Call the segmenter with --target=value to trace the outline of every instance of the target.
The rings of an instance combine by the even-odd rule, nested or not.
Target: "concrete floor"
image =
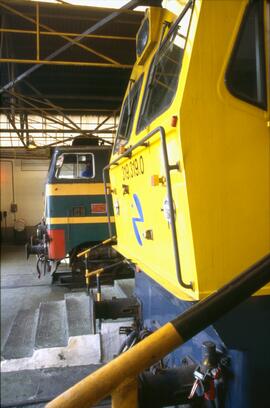
[[[51,286],[51,278],[49,274],[38,279],[36,269],[36,260],[35,256],[31,256],[27,262],[25,253],[24,246],[7,245],[1,247],[1,351],[10,332],[11,327],[16,316],[20,310],[36,310],[41,302],[63,299],[65,293],[70,291],[68,288],[62,287]]]
[[[101,338],[99,342],[101,349],[102,360],[92,362],[85,359],[83,364],[80,359],[76,360],[75,364],[62,366],[56,365],[33,368],[29,365],[25,368],[19,367],[21,360],[5,360],[1,364],[14,361],[14,367],[10,369],[3,369],[1,376],[1,407],[26,407],[30,405],[39,408],[44,407],[46,403],[99,367],[114,356],[125,336],[118,334],[119,326],[132,324],[132,320],[128,319],[124,321],[107,321],[102,324]],[[73,296],[71,289],[63,286],[52,286],[49,274],[38,279],[36,269],[36,260],[35,255],[26,260],[24,246],[6,245],[1,247],[1,353],[9,336],[16,317],[20,311],[33,311],[37,310],[41,302],[56,301],[61,301],[65,299],[65,294],[69,293]],[[105,299],[110,299],[115,296],[122,297],[119,283],[114,287],[103,287],[103,295]],[[134,281],[129,282],[124,282],[124,289],[127,285],[131,293]],[[108,400],[102,402],[97,406],[110,407]],[[50,355],[57,349],[51,349]],[[15,346],[21,342],[15,341]],[[27,327],[22,324],[22,328]],[[16,339],[22,337],[18,335]]]

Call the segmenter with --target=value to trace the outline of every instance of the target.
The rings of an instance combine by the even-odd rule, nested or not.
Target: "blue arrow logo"
[[[144,218],[142,209],[140,201],[137,195],[138,194],[133,194],[133,196],[134,202],[135,202],[139,217],[133,217],[132,220],[133,227],[138,244],[142,246],[142,242],[139,231],[138,232],[138,227],[137,223],[140,222],[144,222]]]

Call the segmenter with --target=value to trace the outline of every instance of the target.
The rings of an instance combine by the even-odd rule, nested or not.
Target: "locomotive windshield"
[[[120,120],[118,131],[114,148],[114,153],[118,150],[120,146],[125,145],[128,141],[130,136],[137,105],[138,101],[143,77],[141,76],[139,80],[135,82],[131,90],[127,96],[124,103]]]
[[[70,153],[64,153],[57,157],[56,166],[55,177],[58,179],[90,179],[95,177],[94,155],[91,153],[86,154]]]
[[[153,61],[150,71],[143,103],[137,130],[139,132],[145,128],[153,119],[161,114],[171,103],[176,92],[179,75],[181,68],[185,45],[192,12],[191,4],[184,14],[180,16],[176,23],[169,34],[165,42],[158,51]]]

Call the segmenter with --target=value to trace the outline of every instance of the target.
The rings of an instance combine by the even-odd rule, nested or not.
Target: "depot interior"
[[[120,322],[108,323],[104,330],[102,347],[98,335],[93,335],[90,343],[82,336],[78,336],[79,343],[68,346],[75,349],[67,351],[69,363],[63,365],[62,349],[65,342],[66,328],[63,324],[63,302],[84,322],[81,327],[74,327],[75,333],[87,336],[89,332],[88,304],[84,298],[78,301],[85,288],[72,288],[67,284],[52,286],[50,274],[37,278],[35,255],[27,260],[24,247],[36,230],[44,214],[44,189],[52,152],[58,146],[71,146],[74,141],[79,139],[86,143],[91,139],[99,137],[107,147],[114,143],[121,105],[136,56],[136,34],[144,15],[145,6],[139,9],[140,1],[134,1],[129,3],[117,1],[100,4],[87,1],[77,2],[67,1],[36,2],[30,1],[5,0],[0,3],[1,17],[1,106],[0,110],[1,188],[1,241],[2,245],[1,268],[1,326],[1,349],[5,360],[16,366],[2,368],[1,399],[4,406],[28,406],[33,398],[36,402],[35,406],[41,406],[100,366],[113,357],[120,345],[118,337]],[[41,351],[39,363],[30,358],[33,353],[33,330],[38,318],[41,324],[42,317],[55,327],[51,345],[58,351],[54,357]],[[108,286],[103,292],[103,298],[126,296],[121,287]],[[49,345],[45,332],[49,328],[41,327],[43,342]],[[126,281],[126,292],[134,284],[131,279]],[[85,348],[91,364],[85,365]],[[67,265],[64,261],[60,268],[67,270]],[[42,382],[45,389],[38,391]],[[53,306],[53,313],[47,309]]]
[[[56,283],[52,278],[49,270],[40,263],[37,269],[37,256],[30,256],[25,246],[35,234],[44,214],[45,184],[52,155],[56,148],[91,145],[92,140],[99,140],[101,145],[111,147],[114,143],[119,122],[119,114],[133,65],[136,59],[136,35],[149,5],[161,5],[159,0],[139,1],[141,0],[101,2],[66,0],[0,0],[1,103],[0,113],[1,195],[1,339],[2,365],[1,398],[3,407],[43,407],[57,396],[114,358],[125,345],[125,340],[132,327],[132,312],[117,320],[113,314],[99,326],[101,319],[97,320],[95,330],[90,329],[89,304],[85,286],[85,279],[74,281],[66,258],[57,267],[63,276]],[[102,287],[102,300],[123,299],[122,306],[137,311],[139,306],[131,300],[134,287],[134,279],[129,274]],[[109,396],[96,406],[110,407],[111,403]],[[92,290],[95,296],[99,297],[98,280]],[[115,407],[130,407],[128,398],[126,405],[122,402]]]

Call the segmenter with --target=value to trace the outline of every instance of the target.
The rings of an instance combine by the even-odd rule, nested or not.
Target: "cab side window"
[[[126,98],[123,106],[119,125],[114,148],[114,153],[118,151],[119,147],[125,145],[128,141],[130,137],[133,123],[136,110],[138,102],[143,77],[141,76],[137,82],[135,82],[131,90],[128,94]]]
[[[55,178],[59,179],[67,179],[71,180],[78,179],[90,179],[95,177],[94,155],[92,153],[88,154],[68,153],[64,153],[57,157],[56,166]]]
[[[245,11],[244,15],[227,70],[225,79],[229,91],[236,97],[263,109],[267,109],[266,82],[265,48],[264,35],[264,25],[263,0],[254,0],[249,2]]]
[[[158,116],[170,106],[176,93],[180,73],[181,69],[185,46],[192,13],[192,4],[190,1],[190,6],[186,8],[184,14],[180,15],[164,43],[161,46],[153,60],[146,86],[146,90],[143,101],[140,117],[137,128],[137,132],[140,132]]]

